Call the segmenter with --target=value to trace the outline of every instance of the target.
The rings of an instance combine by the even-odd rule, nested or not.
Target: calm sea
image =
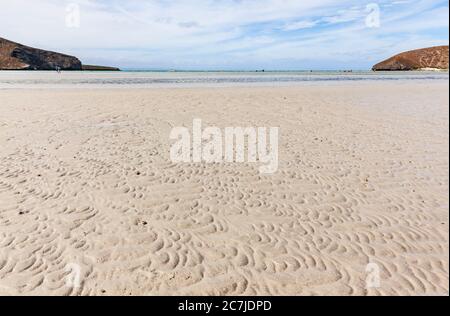
[[[35,71],[28,72],[10,71],[0,71],[0,89],[41,88],[71,88],[75,87],[86,88],[132,87],[140,88],[165,87],[216,86],[281,85],[308,84],[314,83],[318,84],[322,83],[327,84],[361,81],[386,81],[449,80],[449,72],[373,72],[365,71],[349,72],[329,71],[311,72],[307,71],[287,72],[201,72],[139,71],[108,72],[64,72],[60,73]]]

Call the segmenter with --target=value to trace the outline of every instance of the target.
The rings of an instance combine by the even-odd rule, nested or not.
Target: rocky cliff
[[[75,57],[54,52],[33,48],[1,38],[0,39],[0,70],[71,70],[107,71],[120,71],[120,69],[112,67],[82,65],[81,61]]]
[[[374,71],[402,71],[426,69],[428,68],[435,69],[440,69],[444,70],[449,68],[449,46],[439,46],[428,48],[415,50],[402,53],[388,59],[372,67]]]
[[[1,38],[0,39],[0,70],[54,70],[58,68],[62,70],[82,70],[82,64],[80,60],[75,57],[54,52],[34,48],[23,45]]]

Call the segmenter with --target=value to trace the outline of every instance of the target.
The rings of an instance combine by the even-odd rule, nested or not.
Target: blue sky
[[[449,1],[435,0],[386,0],[374,1],[332,0],[129,0],[75,0],[71,1],[53,0],[0,0],[0,36],[29,45],[76,55],[85,63],[112,65],[128,68],[171,69],[281,69],[369,69],[375,63],[401,51],[437,45],[449,45]]]

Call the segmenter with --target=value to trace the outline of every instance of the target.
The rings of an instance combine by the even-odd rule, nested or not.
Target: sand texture
[[[166,89],[66,90],[0,90],[0,295],[422,295],[449,294],[449,97],[448,82],[357,83],[328,86],[321,85],[263,88]],[[191,127],[194,117],[211,126],[280,126],[280,170],[275,175],[261,175],[256,164],[173,164],[170,160],[169,131],[176,126]],[[367,287],[369,262],[380,268],[380,287]],[[74,265],[80,267],[80,287],[68,286],[67,281]]]

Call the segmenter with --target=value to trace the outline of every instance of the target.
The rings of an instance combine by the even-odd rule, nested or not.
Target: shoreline
[[[399,83],[418,82],[449,81],[448,73],[436,72],[424,72],[416,71],[403,73],[393,72],[377,73],[373,72],[353,73],[274,73],[270,74],[244,73],[180,73],[158,72],[122,72],[118,73],[106,72],[74,72],[57,74],[45,72],[17,73],[11,76],[0,73],[0,90],[12,89],[131,89],[188,88],[210,88],[247,87],[322,86],[361,84],[365,82],[370,84],[388,82],[392,84]]]
[[[148,90],[152,91],[165,90],[202,90],[209,89],[214,90],[251,89],[259,89],[263,88],[268,89],[312,88],[338,87],[365,86],[370,86],[377,85],[381,86],[386,84],[402,86],[410,84],[441,84],[449,81],[450,79],[438,78],[440,79],[424,79],[401,79],[389,81],[383,80],[337,81],[314,81],[306,82],[268,83],[250,83],[244,84],[240,83],[232,84],[218,84],[214,83],[208,84],[201,83],[197,84],[155,84],[149,85],[103,84],[75,85],[71,84],[63,85],[25,85],[13,87],[2,87],[0,83],[0,91],[52,91],[81,92],[108,91],[143,91]]]

